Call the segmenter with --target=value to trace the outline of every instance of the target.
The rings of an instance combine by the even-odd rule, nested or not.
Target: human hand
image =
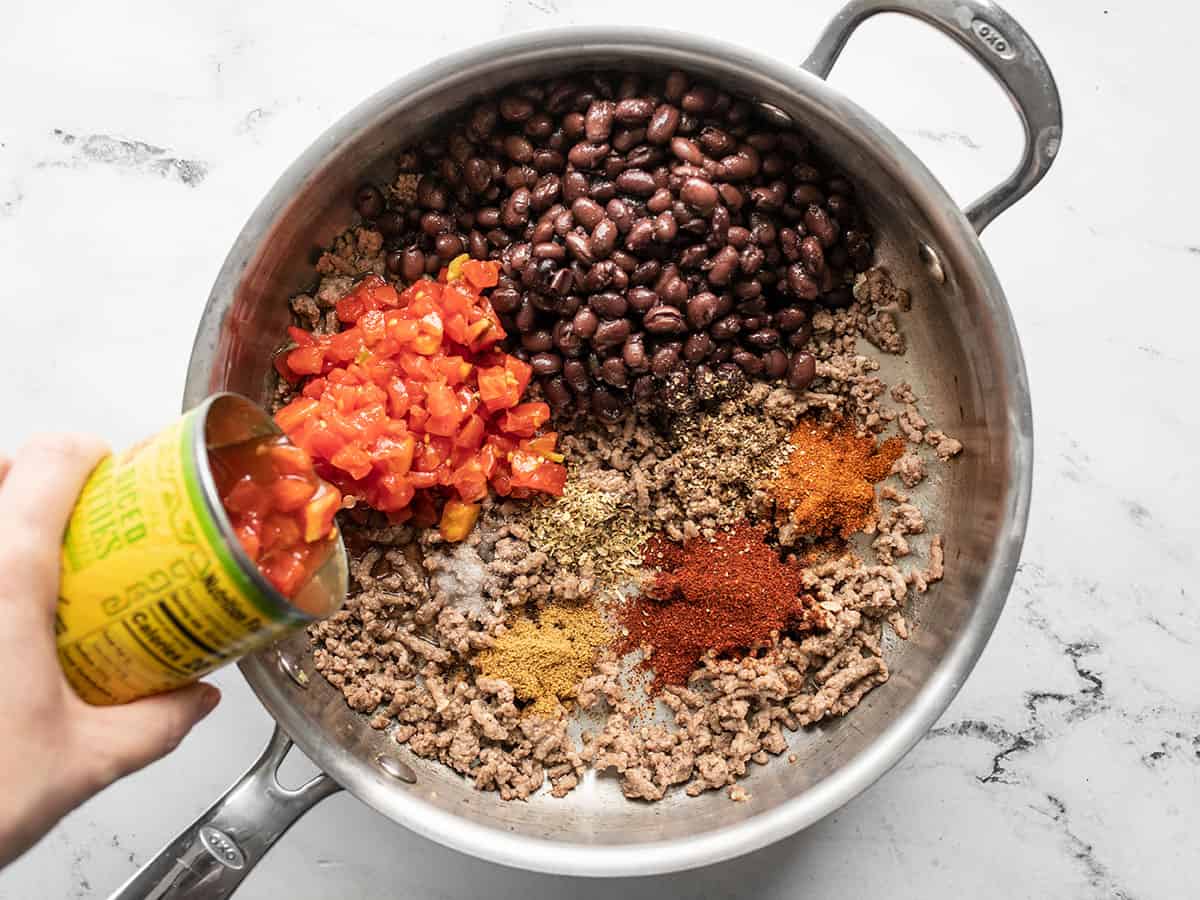
[[[0,457],[0,521],[4,538],[0,547],[0,758],[0,868],[28,849],[65,814],[114,781],[153,762],[175,748],[194,725],[215,707],[221,695],[214,686],[199,684],[120,706],[90,707],[75,694],[63,674],[57,656],[54,627],[59,581],[61,543],[68,518],[87,475],[109,450],[92,437],[57,435],[32,439],[10,460]]]

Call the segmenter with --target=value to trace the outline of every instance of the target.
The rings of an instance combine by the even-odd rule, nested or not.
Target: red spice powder
[[[655,675],[650,691],[656,692],[666,684],[684,684],[708,649],[720,655],[744,654],[767,642],[772,631],[809,631],[825,625],[825,615],[808,595],[801,596],[801,568],[781,562],[778,553],[764,543],[765,529],[742,522],[710,542],[698,538],[682,546],[657,536],[650,541],[645,552],[645,564],[660,571],[642,597],[631,600],[621,608],[620,618],[628,634],[618,649],[625,653],[649,644],[654,650],[648,663]]]

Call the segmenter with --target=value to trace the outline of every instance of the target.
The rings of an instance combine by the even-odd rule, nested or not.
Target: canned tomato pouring
[[[761,765],[744,780],[751,802],[735,803],[715,791],[654,805],[630,802],[608,784],[587,784],[562,799],[533,796],[527,803],[476,792],[467,780],[398,743],[347,706],[338,689],[321,677],[310,677],[310,643],[301,633],[242,661],[242,672],[279,725],[266,753],[226,795],[204,813],[116,894],[119,898],[225,896],[302,813],[340,787],[383,814],[443,844],[508,865],[584,876],[642,875],[694,867],[751,851],[816,822],[863,790],[896,763],[946,708],[969,673],[998,619],[1022,548],[1031,482],[1032,428],[1026,373],[1006,299],[977,234],[1029,190],[1049,169],[1062,134],[1058,95],[1043,58],[1029,36],[999,7],[979,0],[854,0],[831,23],[802,70],[754,57],[751,52],[691,36],[635,28],[581,28],[519,37],[449,57],[391,85],[354,110],[305,152],[264,199],[234,244],[203,317],[189,369],[188,406],[214,391],[237,391],[265,405],[272,395],[272,357],[294,324],[283,298],[311,283],[309,251],[352,224],[347,202],[368,178],[385,184],[395,151],[417,144],[482,98],[521,82],[546,81],[597,68],[653,75],[681,70],[752,107],[769,124],[800,130],[856,187],[856,199],[870,223],[875,258],[914,298],[903,379],[922,397],[922,411],[950,424],[967,449],[943,478],[941,529],[955,536],[944,579],[934,594],[913,601],[919,624],[887,662],[902,674],[871,691],[852,715],[794,735],[790,749],[796,763]],[[923,20],[956,40],[1007,89],[1027,134],[1024,154],[1014,173],[963,214],[921,162],[890,131],[823,81],[855,27],[876,12],[901,12]],[[687,204],[693,217],[716,201],[697,172],[685,196],[672,199],[672,217],[647,217],[627,252],[586,202],[580,215],[596,219],[591,237],[547,234],[534,267],[566,268],[560,252],[628,256],[680,239],[674,200]],[[576,387],[537,328],[522,347],[549,400],[592,395],[597,414],[613,414],[618,364],[583,371]],[[411,280],[432,274],[465,249],[482,256],[486,247],[450,216],[429,220],[437,235],[409,248],[389,248],[379,270]],[[694,326],[670,302],[693,271],[663,287],[669,302],[619,314],[611,297],[593,312],[650,346]],[[764,368],[796,386],[812,382],[811,357],[791,373],[763,339],[749,346],[740,367]],[[293,741],[325,772],[294,792],[281,786],[274,773]],[[523,225],[528,184],[507,186],[517,199],[486,228],[499,232]],[[733,254],[695,251],[710,283],[734,277]],[[814,242],[802,253],[792,289],[812,291],[804,276],[820,266]],[[628,174],[613,190],[647,198],[665,186]],[[317,353],[300,353],[291,372],[320,380]],[[389,217],[382,195],[359,194],[360,214]],[[833,222],[815,213],[809,230],[826,249]],[[659,137],[678,124],[667,111],[648,122]],[[709,337],[718,346],[743,340],[731,327]],[[408,496],[396,481],[358,487]],[[396,427],[418,428],[398,407],[390,413]],[[715,352],[702,337],[693,342],[697,359]],[[482,185],[488,173],[478,163],[464,174]],[[525,143],[508,141],[507,156],[528,156]],[[636,351],[620,363],[633,372],[645,362]],[[499,306],[524,299],[506,288]],[[598,164],[581,149],[576,168]],[[541,323],[548,309],[532,309],[526,318]],[[771,186],[755,202],[774,202]]]
[[[85,485],[64,539],[61,591],[56,623],[59,658],[72,687],[89,703],[112,704],[179,687],[336,609],[345,598],[347,583],[346,553],[332,520],[341,496],[314,474],[307,454],[288,444],[268,415],[243,397],[221,393],[204,401],[159,435],[102,462]]]

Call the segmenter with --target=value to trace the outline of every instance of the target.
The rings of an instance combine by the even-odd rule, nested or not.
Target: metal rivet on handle
[[[415,772],[406,764],[395,758],[384,754],[378,754],[375,760],[380,769],[393,778],[411,784],[416,783],[417,779]]]
[[[776,125],[787,127],[793,126],[794,122],[793,117],[788,113],[775,105],[764,101],[758,101],[757,106],[760,112],[766,120]]]
[[[277,664],[280,670],[285,674],[296,684],[303,689],[307,689],[309,683],[309,679],[307,674],[294,659],[280,650],[276,650]]]
[[[945,284],[945,273],[938,254],[931,246],[923,242],[919,243],[919,256],[922,262],[933,279],[939,284]]]

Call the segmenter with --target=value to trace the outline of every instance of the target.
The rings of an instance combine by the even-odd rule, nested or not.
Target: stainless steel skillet
[[[607,780],[589,781],[563,801],[540,796],[526,803],[508,803],[474,790],[450,771],[412,756],[349,709],[338,692],[311,670],[303,634],[241,663],[244,675],[279,725],[267,749],[241,780],[118,891],[116,897],[227,897],[280,835],[312,805],[342,787],[397,822],[446,845],[507,865],[573,875],[610,876],[661,873],[715,862],[765,846],[820,819],[869,786],[917,743],[957,693],[982,650],[1004,604],[1024,538],[1031,483],[1032,423],[1024,362],[1004,294],[978,239],[979,231],[1037,184],[1054,160],[1062,129],[1057,89],[1039,50],[1015,21],[988,0],[852,0],[830,23],[802,68],[785,67],[744,49],[682,34],[635,28],[581,28],[531,34],[462,51],[393,83],[330,128],[284,173],[243,228],[215,283],[197,334],[183,403],[189,407],[211,392],[228,389],[265,400],[272,354],[288,321],[286,298],[312,279],[309,253],[351,223],[347,197],[364,175],[385,173],[389,155],[477,96],[514,82],[582,68],[685,69],[760,104],[766,116],[798,123],[855,181],[878,234],[880,259],[914,295],[915,307],[904,323],[911,348],[895,373],[916,385],[928,411],[969,448],[936,485],[935,525],[949,536],[945,581],[915,606],[917,628],[888,658],[894,676],[844,719],[792,736],[797,763],[759,766],[745,782],[754,802],[735,805],[718,793],[648,805],[629,802]],[[885,10],[917,17],[955,39],[1006,88],[1025,126],[1025,152],[1012,175],[962,213],[922,163],[890,131],[824,81],[846,41],[863,20]],[[295,792],[281,787],[274,774],[293,741],[325,772]]]

